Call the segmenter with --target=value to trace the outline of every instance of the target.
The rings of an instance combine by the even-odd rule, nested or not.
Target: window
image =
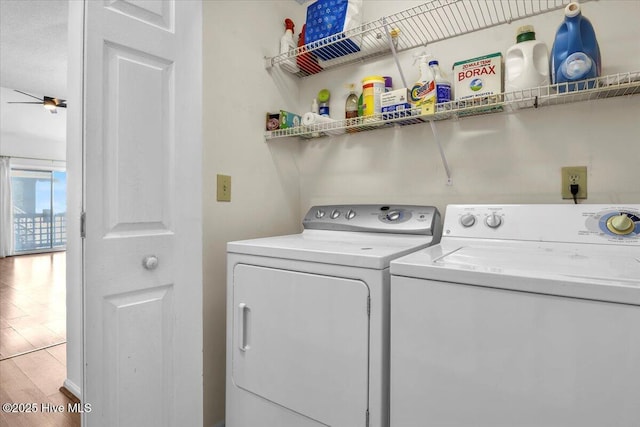
[[[15,253],[21,253],[66,248],[66,172],[62,171],[31,170],[23,169],[12,169],[11,177],[12,183],[12,197],[14,221]]]

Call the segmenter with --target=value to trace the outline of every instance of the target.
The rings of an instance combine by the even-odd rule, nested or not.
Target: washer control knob
[[[502,223],[502,219],[498,214],[494,213],[493,213],[486,217],[485,222],[486,225],[491,228],[498,228]]]
[[[476,220],[475,216],[473,214],[467,213],[469,214],[465,214],[460,218],[460,222],[463,227],[467,228],[472,226],[475,224]]]
[[[350,209],[346,214],[345,216],[347,220],[351,220],[352,219],[356,216],[356,212],[354,210]]]
[[[400,211],[394,210],[393,211],[389,211],[386,215],[387,220],[392,221],[397,221],[400,217],[401,214]]]
[[[612,232],[619,235],[626,235],[631,233],[635,229],[635,225],[633,221],[628,216],[624,214],[614,216],[610,217],[607,221],[607,228]]]
[[[341,212],[339,210],[335,209],[331,212],[330,218],[331,216],[331,219],[337,219],[341,214]]]
[[[321,209],[318,209],[316,212],[315,217],[319,219],[323,218],[325,215],[325,211]]]

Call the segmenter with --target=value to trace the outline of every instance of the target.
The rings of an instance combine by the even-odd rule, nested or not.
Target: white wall
[[[284,17],[292,17],[299,33],[307,8],[288,1],[225,1],[205,2],[204,220],[204,243],[204,342],[205,426],[211,426],[223,417],[224,406],[225,288],[225,243],[232,240],[298,232],[302,216],[313,203],[416,203],[436,205],[443,212],[449,203],[569,203],[560,199],[560,166],[587,165],[589,176],[589,202],[640,203],[640,188],[637,184],[640,95],[530,110],[438,122],[437,126],[452,172],[453,186],[447,186],[444,170],[428,123],[303,142],[291,137],[263,142],[264,113],[282,108],[305,113],[318,91],[326,86],[332,93],[332,116],[344,118],[345,83],[356,82],[370,74],[392,75],[395,87],[401,87],[399,74],[390,58],[348,67],[295,81],[281,72],[264,70],[263,57],[276,55]],[[640,12],[640,2],[610,0],[584,4],[584,14],[594,23],[602,52],[604,74],[640,70],[640,31],[636,22]],[[426,47],[449,70],[453,62],[507,49],[514,43],[517,26],[533,23],[538,37],[550,47],[563,15],[561,11],[445,41]],[[365,21],[414,6],[423,2],[365,0]],[[215,174],[232,174],[232,203],[215,202]],[[409,80],[417,79],[418,71],[412,64],[414,50],[399,57]]]
[[[265,145],[263,137],[266,112],[282,109],[297,110],[298,92],[291,77],[280,75],[271,76],[264,68],[264,56],[272,56],[278,52],[280,36],[284,33],[284,18],[290,16],[296,24],[301,21],[292,11],[304,14],[305,9],[290,1],[210,1],[204,2],[204,129],[203,136],[204,282],[204,425],[209,427],[224,418],[226,257],[226,242],[253,237],[298,232],[301,223],[298,176],[296,161],[299,143],[295,138]],[[216,173],[232,176],[231,202],[216,202]]]
[[[640,96],[636,96],[527,110],[512,114],[498,114],[438,122],[437,127],[452,172],[453,186],[447,186],[445,173],[429,124],[328,138],[302,144],[299,158],[301,212],[314,204],[348,202],[381,202],[434,204],[443,211],[449,203],[565,203],[560,198],[560,170],[562,166],[586,165],[588,169],[588,203],[624,202],[640,203],[640,195],[636,169],[640,155],[639,132]],[[640,12],[640,2],[607,1],[584,3],[582,12],[594,25],[602,53],[603,75],[640,70],[640,28],[636,25]],[[537,39],[545,41],[550,48],[564,13],[559,11],[434,44],[425,48],[435,56],[445,70],[450,71],[454,62],[493,52],[504,52],[514,43],[517,26],[534,24]],[[336,118],[343,117],[346,92],[341,85],[372,74],[392,75],[395,88],[402,87],[399,74],[391,60],[387,59],[311,77],[302,81],[300,95],[308,105],[320,88],[327,87],[340,98],[330,106]],[[417,67],[412,65],[412,51],[400,56],[406,78],[412,82],[418,78]],[[366,1],[365,7],[376,7],[390,2]],[[394,2],[401,9],[416,2]]]

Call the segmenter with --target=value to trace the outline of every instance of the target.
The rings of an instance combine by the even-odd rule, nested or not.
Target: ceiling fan
[[[10,102],[6,102],[9,104],[40,104],[52,114],[57,114],[57,108],[67,108],[66,100],[45,96],[41,98],[35,96],[18,90],[14,90],[17,92],[38,100],[40,102],[22,102],[18,101]]]

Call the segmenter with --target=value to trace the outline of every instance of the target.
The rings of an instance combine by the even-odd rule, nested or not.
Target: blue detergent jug
[[[573,2],[565,7],[565,19],[557,31],[551,53],[551,71],[553,84],[569,82],[575,82],[601,76],[601,59],[599,47],[593,27],[589,20],[582,15],[580,4]],[[585,82],[565,85],[561,84],[558,88],[559,92],[580,90],[595,87],[595,82],[591,81],[587,86]]]

